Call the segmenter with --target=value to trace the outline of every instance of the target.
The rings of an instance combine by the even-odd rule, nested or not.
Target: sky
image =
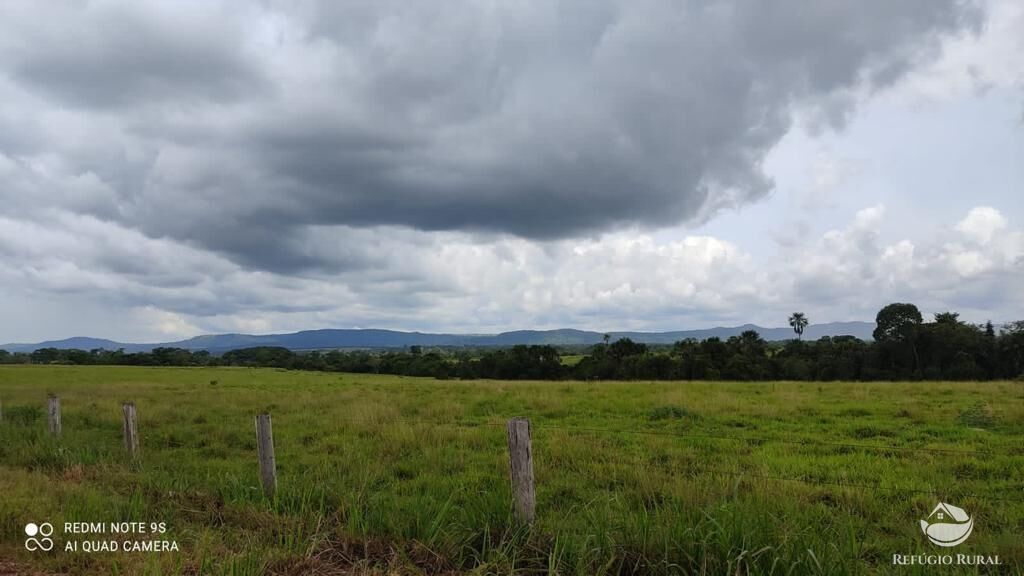
[[[872,3],[639,0],[203,1],[0,3],[0,342],[27,342],[83,335],[139,342],[169,341],[212,332],[270,333],[320,328],[373,328],[478,333],[516,329],[675,330],[747,323],[782,327],[791,311],[804,311],[814,323],[871,319],[887,302],[914,302],[926,316],[951,309],[972,322],[1024,320],[1024,35],[1024,4],[1014,0],[915,0]]]

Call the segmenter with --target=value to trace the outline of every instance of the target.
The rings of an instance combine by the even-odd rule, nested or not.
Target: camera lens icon
[[[25,526],[24,530],[27,537],[25,543],[25,548],[30,551],[48,551],[52,550],[54,544],[51,537],[54,531],[53,526],[49,523],[38,524],[30,522]]]

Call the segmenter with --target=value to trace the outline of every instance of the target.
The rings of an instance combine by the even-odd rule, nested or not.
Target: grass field
[[[442,381],[384,376],[230,369],[59,367],[0,367],[0,398],[5,418],[0,427],[0,556],[23,566],[57,573],[136,574],[560,573],[853,574],[1024,573],[1024,385],[1020,383],[678,383]],[[976,519],[971,538],[951,552],[999,557],[1003,565],[994,569],[892,565],[892,555],[949,553],[928,543],[917,524],[940,500],[962,507]],[[64,522],[163,521],[180,552],[87,553],[58,551],[71,537],[60,532]],[[531,529],[517,527],[511,518],[505,421],[516,415],[532,419],[539,519]],[[279,495],[270,502],[259,491],[253,418],[262,409],[272,412],[279,476]],[[137,402],[143,455],[137,464],[127,460],[121,442],[121,401]],[[26,552],[24,524],[46,521],[59,527],[53,553]],[[46,395],[58,393],[63,405],[63,435],[55,440],[46,432]]]
[[[565,355],[561,356],[561,363],[566,366],[574,366],[580,363],[587,355],[581,354],[572,354],[570,355]]]

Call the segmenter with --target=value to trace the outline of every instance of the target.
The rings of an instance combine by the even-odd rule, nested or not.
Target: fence
[[[533,523],[536,517],[536,495],[533,465],[532,428],[529,419],[518,417],[508,420],[506,425],[512,500],[511,504],[516,520],[523,523]],[[661,436],[692,440],[709,440],[757,443],[771,442],[805,446],[826,446],[890,452],[915,452],[991,456],[997,454],[986,450],[890,446],[808,439],[792,440],[781,438],[767,439],[747,436],[677,433],[667,431],[610,429],[546,424],[545,429],[570,431],[576,433],[605,434],[633,434]],[[263,493],[272,499],[277,491],[277,471],[271,415],[265,412],[255,415],[255,424],[258,471]],[[877,490],[937,495],[937,491],[886,486],[879,484],[836,482],[717,469],[704,469],[706,473],[775,481],[801,483],[805,485]],[[124,447],[131,459],[139,457],[140,449],[136,403],[126,401],[122,406],[122,424]],[[62,430],[60,397],[50,394],[47,405],[48,427],[51,436],[60,437]],[[412,419],[397,419],[398,422],[435,426],[475,427],[480,426],[502,426],[492,422],[453,422],[443,423]],[[1016,503],[1017,499],[985,497],[989,500]],[[0,423],[4,423],[3,404],[0,400]],[[966,497],[978,497],[974,494],[962,494]]]

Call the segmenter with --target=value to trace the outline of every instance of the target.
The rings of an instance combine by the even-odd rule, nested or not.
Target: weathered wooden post
[[[271,420],[270,413],[260,413],[256,418],[257,445],[261,483],[266,496],[272,498],[276,490],[277,482],[276,469]]]
[[[509,421],[507,426],[510,462],[512,492],[515,516],[518,521],[524,523],[532,523],[535,518],[535,507],[536,503],[532,457],[531,437],[529,420],[525,418],[514,418]]]
[[[48,399],[48,414],[49,430],[52,435],[59,436],[61,433],[61,415],[60,400],[58,396],[51,394]]]
[[[125,448],[131,458],[137,457],[139,448],[139,440],[137,430],[137,416],[136,407],[134,402],[128,402],[123,404],[123,431]]]
[[[0,423],[3,423],[4,418],[3,417],[3,413],[2,398],[0,398]]]

